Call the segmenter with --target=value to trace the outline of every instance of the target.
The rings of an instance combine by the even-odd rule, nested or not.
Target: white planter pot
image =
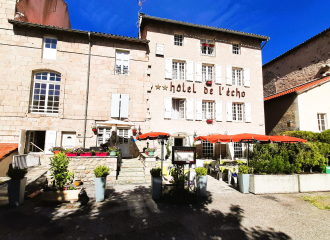
[[[161,177],[152,177],[152,199],[160,199],[161,195],[162,179]]]
[[[249,188],[250,174],[244,174],[238,173],[238,175],[239,189],[241,193],[249,193]]]
[[[97,178],[93,179],[95,180],[95,194],[96,202],[104,201],[105,197],[106,181],[106,177],[99,177],[101,178]]]
[[[299,190],[300,192],[319,191],[330,191],[330,174],[299,174]]]
[[[197,192],[201,197],[206,196],[207,188],[207,177],[209,176],[198,176],[197,179]]]
[[[8,183],[8,193],[9,205],[14,206],[18,206],[23,203],[26,184],[27,179],[25,176],[23,179],[17,180],[10,180]]]
[[[249,191],[255,194],[279,193],[295,193],[299,192],[298,181],[298,175],[255,175],[251,174],[250,177]]]

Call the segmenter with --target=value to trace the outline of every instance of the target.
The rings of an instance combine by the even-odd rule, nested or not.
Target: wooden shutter
[[[172,102],[172,98],[170,97],[165,97],[164,100],[164,118],[169,119],[171,119]]]
[[[156,44],[156,54],[159,55],[164,55],[164,44]]]
[[[228,85],[232,85],[232,66],[226,66],[226,84]]]
[[[250,69],[248,68],[244,68],[244,86],[246,87],[250,87]]]
[[[44,152],[45,150],[45,154],[53,154],[49,149],[56,146],[56,131],[54,130],[47,130],[46,132],[45,147]]]
[[[19,140],[18,152],[20,156],[21,155],[24,154],[25,146],[26,134],[26,130],[21,129],[20,131]]]
[[[114,93],[112,94],[111,111],[111,117],[114,118],[118,118],[119,116],[119,106],[120,98],[120,94]]]
[[[202,120],[202,99],[196,99],[196,120]]]
[[[129,74],[129,52],[122,52],[123,58],[123,66],[127,66],[127,74]]]
[[[193,99],[187,99],[187,115],[186,119],[189,120],[193,120]]]
[[[172,79],[172,59],[170,58],[166,58],[165,61],[165,78],[168,79]]]
[[[120,117],[123,118],[128,118],[129,112],[129,94],[121,94],[121,97],[120,102],[121,100],[120,109]]]
[[[215,82],[217,84],[222,84],[222,72],[221,65],[215,65],[215,75],[216,73]]]
[[[193,61],[187,61],[187,81],[193,81],[193,74],[194,76],[193,71]]]
[[[222,121],[222,101],[216,101],[216,121]]]
[[[245,122],[251,122],[251,103],[245,103]]]
[[[196,67],[195,71],[196,69],[196,76],[195,81],[198,82],[202,82],[202,63],[200,62],[196,62],[195,67]]]
[[[232,103],[231,101],[227,101],[226,105],[227,117],[227,121],[232,121]]]

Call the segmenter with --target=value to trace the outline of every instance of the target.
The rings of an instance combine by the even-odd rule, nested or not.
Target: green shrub
[[[157,177],[161,177],[161,168],[159,167],[157,168],[152,168],[150,171],[151,176],[155,178]]]
[[[251,173],[251,169],[246,165],[239,165],[238,172],[242,174],[247,174]]]
[[[69,171],[68,169],[69,163],[69,158],[62,152],[61,152],[50,158],[50,167],[51,175],[54,181],[56,186],[60,189],[62,189],[64,185],[65,185],[72,181],[72,180],[74,173]]]
[[[168,145],[167,143],[166,148],[167,153],[166,154],[165,159],[167,159],[171,156],[171,152],[169,147],[172,145],[171,141],[168,141]]]
[[[96,178],[107,177],[109,174],[109,168],[103,165],[99,165],[94,171],[94,173]]]
[[[8,172],[5,174],[13,180],[20,180],[24,178],[27,172],[27,169],[21,169],[17,167],[13,167],[15,168],[9,168]]]
[[[207,169],[203,167],[199,167],[195,169],[196,175],[197,176],[206,176],[207,174]]]
[[[181,185],[183,185],[185,180],[185,176],[184,173],[183,168],[172,168],[170,174],[173,178],[174,182],[174,184]]]

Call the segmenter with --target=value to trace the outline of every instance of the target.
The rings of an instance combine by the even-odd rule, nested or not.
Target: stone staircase
[[[133,184],[150,183],[150,179],[146,180],[144,167],[140,160],[137,158],[133,158],[135,159],[124,159],[122,160],[123,162],[121,166],[121,170],[119,174],[118,178],[116,182],[118,184]]]

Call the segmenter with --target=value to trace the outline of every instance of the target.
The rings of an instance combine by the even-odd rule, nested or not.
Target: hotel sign
[[[172,149],[172,163],[175,164],[195,164],[196,162],[196,147],[183,147],[173,146]]]

